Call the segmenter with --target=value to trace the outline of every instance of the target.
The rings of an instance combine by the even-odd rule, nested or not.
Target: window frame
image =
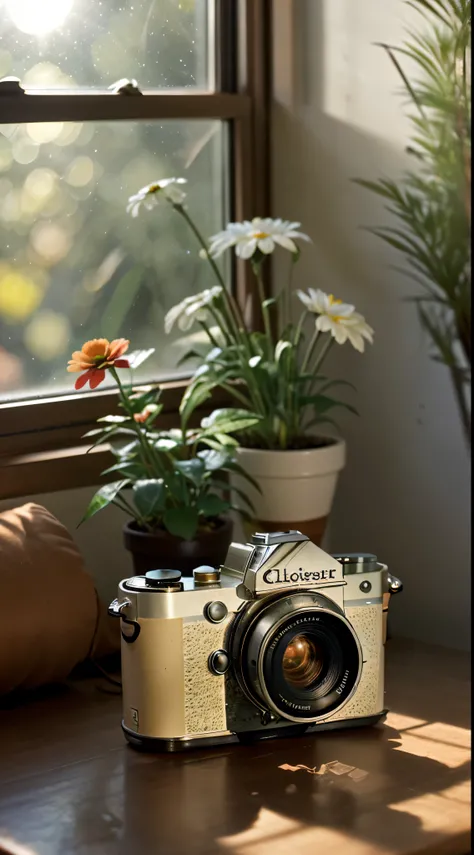
[[[78,90],[62,93],[39,90],[16,94],[0,93],[0,123],[5,124],[52,121],[194,119],[227,121],[230,126],[231,217],[238,220],[268,214],[270,209],[270,165],[269,132],[271,47],[271,0],[215,0],[214,9],[216,36],[215,71],[215,91],[165,90],[143,90],[142,96]],[[40,397],[0,404],[0,500],[98,483],[107,459],[107,448],[100,448],[89,455],[81,436],[94,426],[98,418],[116,410],[118,397],[114,391],[102,391]],[[260,323],[247,265],[233,261],[234,295],[254,326]],[[177,424],[177,409],[188,374],[160,384],[162,391],[164,428]],[[214,406],[227,404],[227,396],[217,391],[210,405],[195,413],[197,419]]]

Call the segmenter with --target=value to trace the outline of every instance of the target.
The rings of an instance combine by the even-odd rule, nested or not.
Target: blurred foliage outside
[[[64,367],[71,352],[90,337],[130,337],[132,348],[156,347],[155,356],[147,362],[137,380],[172,375],[187,342],[164,339],[163,320],[166,311],[180,299],[209,285],[208,267],[198,256],[199,247],[181,219],[167,206],[143,213],[135,220],[125,213],[128,196],[153,180],[181,174],[188,179],[188,204],[206,236],[220,229],[226,217],[226,132],[221,122],[182,120],[161,121],[0,124],[0,400],[66,391],[71,387]],[[27,35],[15,28],[0,2],[0,76],[13,73],[24,81],[42,86],[109,85],[121,76],[135,77],[142,86],[189,86],[205,82],[194,45],[199,36],[198,23],[204,24],[204,0],[166,0],[126,7],[103,0],[61,0],[61,9],[70,8],[65,25],[52,35]],[[147,40],[140,55],[137,33],[146,21]],[[37,5],[46,15],[60,0],[45,0]],[[18,9],[30,7],[34,0],[14,0]]]

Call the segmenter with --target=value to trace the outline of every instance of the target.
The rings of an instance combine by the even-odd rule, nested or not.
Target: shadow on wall
[[[360,419],[341,412],[337,420],[348,443],[348,466],[341,479],[331,520],[330,549],[375,551],[405,583],[404,595],[392,606],[392,630],[397,634],[461,648],[469,648],[470,520],[469,456],[464,442],[447,370],[428,359],[428,344],[418,322],[414,306],[402,298],[414,294],[416,286],[392,267],[405,264],[400,256],[360,228],[365,225],[389,221],[379,200],[350,181],[355,177],[373,178],[386,174],[396,178],[408,163],[404,151],[409,127],[402,115],[403,100],[396,97],[400,82],[383,51],[372,44],[376,41],[402,42],[404,26],[414,21],[413,13],[399,0],[371,0],[318,0],[298,0],[293,38],[292,91],[276,92],[273,119],[273,214],[298,220],[314,240],[314,246],[304,250],[295,278],[299,287],[319,287],[355,304],[376,331],[375,344],[363,356],[346,349],[334,349],[328,363],[331,376],[349,379],[357,388],[356,394],[349,390],[346,397],[358,407]],[[283,265],[275,270],[276,287],[280,288],[287,271]]]

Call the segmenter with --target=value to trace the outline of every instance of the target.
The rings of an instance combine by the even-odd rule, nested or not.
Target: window
[[[188,201],[206,236],[220,229],[226,220],[266,212],[266,130],[269,0],[0,0],[0,94],[0,458],[75,447],[83,431],[114,404],[109,390],[72,396],[65,365],[71,351],[93,336],[127,336],[135,347],[156,347],[156,354],[144,367],[140,380],[167,381],[170,419],[177,402],[176,382],[184,374],[177,367],[184,345],[177,338],[163,339],[163,316],[173,303],[206,285],[208,274],[195,242],[182,220],[169,209],[131,219],[125,210],[129,195],[152,180],[177,175],[188,178]],[[247,298],[243,272],[236,268],[230,278],[240,300]],[[124,77],[133,83],[124,89]]]

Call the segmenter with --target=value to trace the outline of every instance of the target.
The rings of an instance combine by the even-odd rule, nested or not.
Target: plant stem
[[[303,312],[297,325],[294,340],[294,345],[296,349],[298,347],[305,321],[309,313],[309,312],[306,308]]]
[[[319,331],[316,327],[311,339],[305,356],[302,365],[301,370],[302,375],[308,366],[310,360],[315,346],[319,336]]]
[[[139,424],[135,420],[133,410],[130,406],[127,396],[123,388],[122,384],[115,367],[111,366],[109,370],[111,374],[118,386],[120,399],[125,411],[131,420],[131,424],[137,436],[143,455],[143,463],[150,468],[153,475],[154,469],[157,462],[155,456],[142,431]]]
[[[248,399],[239,391],[231,384],[224,383],[221,384],[222,388],[230,393],[241,403],[248,409],[250,410],[252,406],[251,401]]]
[[[149,528],[143,519],[137,513],[129,503],[125,499],[122,494],[115,497],[112,503],[116,505],[120,509],[131,516],[134,520],[135,518],[141,527]]]
[[[322,347],[315,365],[313,367],[313,373],[316,374],[320,368],[327,354],[334,343],[334,339],[331,334],[327,340]]]
[[[211,332],[210,329],[207,324],[203,321],[199,321],[199,325],[202,327],[209,339],[211,343],[216,348],[221,349],[221,347]]]
[[[271,326],[271,321],[268,306],[265,305],[267,297],[266,299],[262,273],[262,260],[252,263],[252,268],[256,277],[258,290],[265,330],[265,334],[268,342],[267,354],[269,361],[272,357],[273,353],[273,338]]]
[[[243,317],[239,306],[227,289],[225,282],[219,269],[214,259],[209,255],[207,243],[191,217],[182,205],[174,205],[175,209],[181,214],[197,239],[201,247],[205,252],[210,265],[218,282],[223,289],[224,297],[228,305],[237,339],[240,339],[239,328],[240,326],[244,340],[247,333]]]

